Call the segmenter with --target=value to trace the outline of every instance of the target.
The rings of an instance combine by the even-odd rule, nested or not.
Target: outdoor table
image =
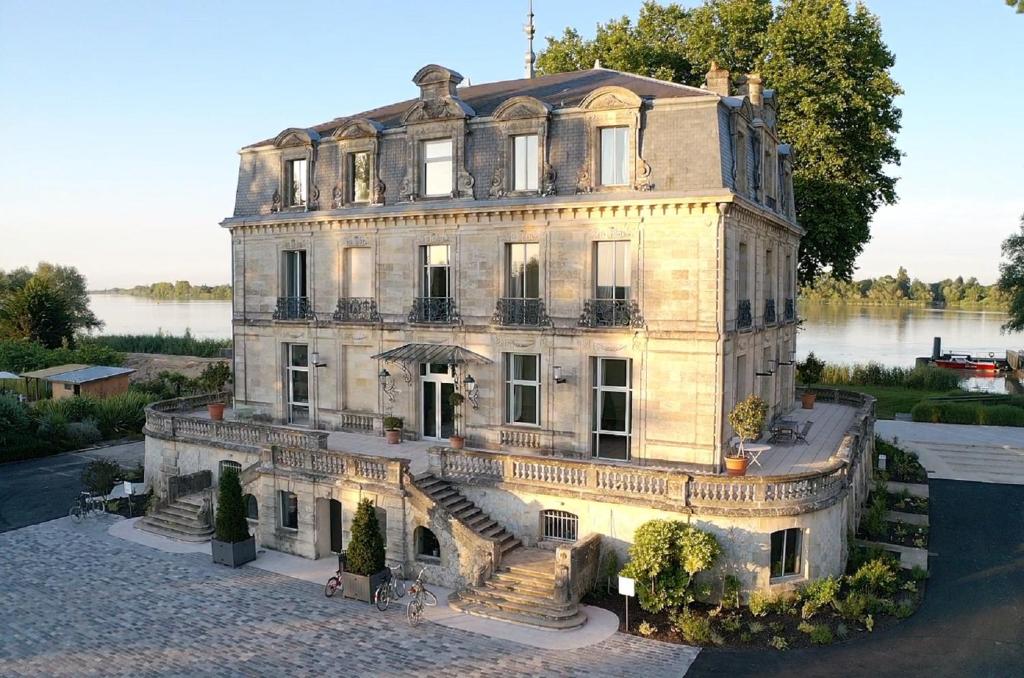
[[[759,457],[761,453],[771,449],[771,445],[756,443],[758,444],[748,444],[743,447],[745,455],[749,458],[751,463],[760,466]]]
[[[771,434],[770,439],[773,441],[777,440],[782,434],[787,434],[791,442],[796,439],[799,428],[799,422],[792,419],[779,419],[771,426],[770,431]]]

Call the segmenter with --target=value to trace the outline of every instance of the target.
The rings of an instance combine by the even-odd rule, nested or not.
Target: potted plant
[[[735,454],[727,453],[725,458],[727,473],[733,476],[740,476],[745,475],[749,462],[744,449],[744,445],[747,440],[756,440],[761,434],[767,415],[768,407],[764,400],[752,394],[745,399],[737,403],[729,414],[728,419],[731,426],[739,438],[738,448]]]
[[[369,603],[373,594],[381,584],[387,581],[391,573],[385,565],[385,547],[373,504],[368,498],[360,499],[351,527],[351,539],[348,543],[346,569],[341,575],[343,584],[343,595]]]
[[[386,442],[389,444],[399,444],[401,441],[401,435],[404,422],[402,418],[388,415],[383,418],[383,427],[385,432]]]
[[[454,449],[462,449],[465,444],[465,436],[460,433],[459,421],[461,418],[461,407],[465,400],[465,397],[457,391],[453,391],[449,396],[449,402],[453,410],[453,432],[450,436],[450,446]]]
[[[816,357],[811,351],[804,362],[798,364],[796,368],[798,381],[806,387],[821,383],[822,378],[825,367],[825,363]],[[816,399],[816,395],[812,392],[805,390],[801,396],[802,409],[813,409]]]
[[[256,559],[255,538],[249,534],[244,508],[241,485],[237,469],[226,467],[221,471],[215,522],[215,534],[212,540],[212,552],[213,562],[236,567]]]
[[[219,394],[224,390],[224,386],[231,377],[231,369],[227,362],[218,362],[207,365],[203,370],[198,378],[198,382],[204,391]],[[218,400],[207,405],[208,412],[211,420],[218,421],[222,420],[226,404],[224,401]]]

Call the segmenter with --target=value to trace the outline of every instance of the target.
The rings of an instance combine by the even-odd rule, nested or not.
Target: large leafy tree
[[[102,325],[90,309],[85,278],[73,267],[39,263],[35,273],[23,267],[7,273],[0,271],[0,338],[19,339],[37,342],[49,348],[56,348],[66,344],[73,347],[76,332],[96,328]]]
[[[710,0],[690,11],[674,3],[666,5],[646,1],[635,24],[626,16],[598,26],[594,40],[584,39],[571,27],[559,38],[550,38],[537,63],[542,73],[590,68],[598,58],[603,66],[699,86],[713,59],[736,74],[760,70],[767,85],[780,92],[779,135],[796,147],[794,185],[798,219],[808,232],[801,245],[800,280],[807,284],[825,269],[841,280],[850,280],[856,259],[870,237],[869,222],[879,206],[896,202],[895,180],[888,171],[901,160],[895,141],[901,114],[894,101],[902,91],[889,72],[895,60],[883,42],[878,20],[860,2],[851,8],[847,0],[784,0],[774,9],[771,0]]]
[[[999,289],[1009,297],[1009,318],[1003,326],[1003,331],[1018,332],[1024,331],[1024,214],[1020,219],[1020,225],[1019,232],[1008,237],[1002,244],[1002,253],[1006,260],[1000,264],[1000,277],[998,283]]]
[[[1024,0],[1005,0],[1007,5],[1011,7],[1016,7],[1017,13],[1024,13]]]

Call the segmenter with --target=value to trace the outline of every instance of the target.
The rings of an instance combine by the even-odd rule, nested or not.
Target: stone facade
[[[431,64],[413,76],[419,97],[307,129],[292,128],[242,150],[234,215],[221,224],[231,232],[234,301],[234,411],[244,422],[211,427],[154,413],[147,427],[147,472],[165,475],[209,468],[230,457],[253,470],[247,489],[260,504],[259,537],[266,546],[316,558],[330,552],[325,523],[330,499],[341,503],[345,531],[360,497],[369,495],[387,518],[387,555],[450,585],[471,583],[501,555],[418,492],[404,461],[367,475],[351,471],[365,462],[327,451],[326,433],[302,437],[289,423],[320,431],[343,430],[380,435],[384,414],[403,417],[406,439],[447,438],[444,403],[427,397],[446,383],[469,397],[457,422],[473,450],[510,455],[501,460],[471,455],[452,461],[467,473],[443,475],[527,545],[540,542],[540,510],[561,509],[577,516],[579,535],[598,534],[604,547],[624,553],[637,526],[655,517],[690,520],[716,533],[749,589],[769,586],[767,535],[794,526],[805,533],[802,577],[838,573],[843,566],[847,526],[863,493],[854,490],[870,435],[870,412],[852,438],[855,455],[812,478],[723,489],[716,479],[731,435],[725,415],[737,400],[757,391],[777,414],[794,405],[795,287],[800,230],[793,209],[790,148],[775,135],[775,96],[752,74],[732,93],[729,74],[714,68],[703,90],[602,69],[466,87],[456,72]],[[528,385],[535,421],[517,424],[510,412],[522,405],[510,367],[515,355],[528,356],[534,369]],[[513,295],[512,245],[530,245],[534,291]],[[467,358],[437,365],[377,357],[444,347],[458,347]],[[279,527],[281,491],[298,496],[298,530]],[[541,481],[523,485],[518,458],[552,460]],[[429,528],[441,547],[436,561],[414,553],[418,528]],[[625,383],[610,397],[596,381],[605,364],[625,371]],[[427,267],[435,250],[447,257],[443,275]],[[615,461],[596,451],[597,440],[614,440]],[[439,166],[426,144],[445,141]],[[721,511],[703,500],[724,491]],[[202,449],[179,441],[190,436],[209,441]],[[627,405],[597,411],[605,399]],[[432,464],[431,472],[446,474],[455,467]],[[520,156],[524,136],[536,149]],[[632,472],[650,466],[663,475]]]

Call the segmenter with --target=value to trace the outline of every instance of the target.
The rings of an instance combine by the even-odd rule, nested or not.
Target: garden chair
[[[803,425],[801,429],[796,435],[796,441],[801,442],[805,444],[809,444],[807,438],[808,433],[812,427],[813,423],[812,421],[806,421]]]

